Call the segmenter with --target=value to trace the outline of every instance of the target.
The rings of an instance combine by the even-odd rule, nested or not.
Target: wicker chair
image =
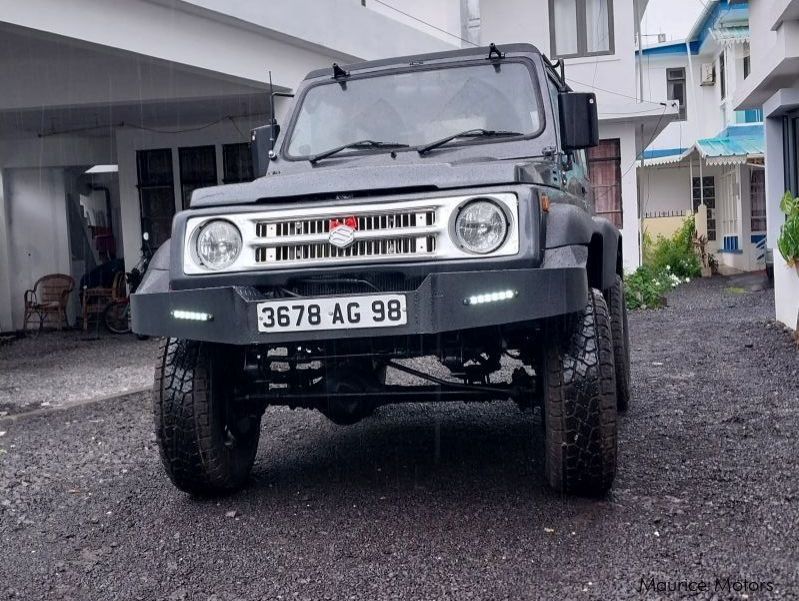
[[[37,317],[39,321],[38,332],[42,329],[45,321],[51,316],[56,316],[59,331],[63,325],[69,325],[67,321],[66,308],[69,296],[75,287],[75,281],[71,276],[64,274],[50,274],[38,279],[32,290],[27,290],[24,295],[25,305],[23,331],[27,331],[27,326],[31,318]]]

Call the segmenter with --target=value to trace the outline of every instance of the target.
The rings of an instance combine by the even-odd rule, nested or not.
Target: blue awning
[[[745,125],[730,125],[716,137],[701,139],[694,145],[694,149],[711,165],[738,164],[744,163],[751,158],[763,158],[765,145],[763,124],[747,124]]]
[[[721,26],[711,29],[711,36],[718,42],[722,44],[742,44],[750,41],[750,30],[748,25],[739,25],[737,26]]]
[[[715,137],[698,140],[694,145],[686,149],[675,148],[646,150],[643,154],[645,166],[655,166],[679,163],[696,153],[708,165],[730,165],[743,164],[754,158],[763,158],[765,145],[763,123],[752,124],[730,125]]]
[[[683,148],[667,148],[665,149],[649,149],[644,151],[643,155],[645,159],[654,159],[668,157],[678,157],[682,155],[687,149]]]

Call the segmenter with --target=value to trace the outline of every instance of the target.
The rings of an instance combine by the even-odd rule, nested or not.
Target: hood
[[[371,165],[318,168],[282,175],[269,175],[247,183],[217,186],[195,190],[191,200],[191,208],[198,208],[285,200],[293,197],[328,196],[373,192],[382,194],[429,190],[440,190],[493,185],[524,183],[553,185],[553,163],[539,159],[533,163],[528,159],[520,160],[487,160],[456,163],[424,163],[389,165]]]

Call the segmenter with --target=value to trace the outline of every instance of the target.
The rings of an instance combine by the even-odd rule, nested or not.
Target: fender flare
[[[589,284],[596,289],[605,290],[614,285],[617,274],[622,276],[622,249],[620,232],[611,222],[604,218],[591,216],[587,211],[578,206],[564,203],[553,203],[546,218],[545,251],[572,245],[583,245],[588,247],[588,260],[587,267]]]
[[[589,281],[592,286],[601,290],[606,290],[614,285],[616,281],[616,275],[622,275],[622,254],[621,235],[619,231],[611,222],[604,218],[593,217],[594,225],[595,225],[589,245],[588,272]]]

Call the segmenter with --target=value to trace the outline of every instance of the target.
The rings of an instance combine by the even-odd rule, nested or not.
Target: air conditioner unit
[[[715,85],[715,67],[714,63],[705,63],[701,65],[701,86],[711,86]]]

